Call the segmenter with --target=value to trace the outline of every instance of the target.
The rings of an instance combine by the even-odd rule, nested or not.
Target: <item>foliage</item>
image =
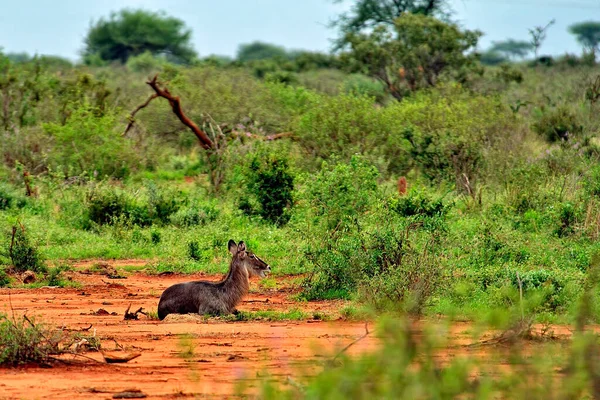
[[[106,177],[123,178],[136,168],[139,160],[132,148],[131,143],[116,130],[116,115],[110,113],[102,115],[101,111],[91,106],[85,105],[74,109],[64,124],[54,123],[44,124],[44,128],[53,144],[53,150],[50,154],[48,160],[49,167],[56,171],[60,171],[65,178],[84,175],[102,178]]]
[[[44,364],[52,360],[53,356],[61,354],[60,344],[63,339],[61,331],[53,330],[40,323],[26,316],[19,319],[11,318],[4,314],[0,314],[0,365],[18,366],[22,364],[31,363]]]
[[[182,21],[176,18],[168,16],[163,13],[158,13],[142,10],[124,9],[116,13],[112,12],[108,19],[103,18],[92,24],[85,39],[84,60],[90,63],[90,57],[99,56],[101,60],[110,61],[116,60],[125,63],[132,56],[136,56],[148,52],[157,55],[161,54],[173,61],[179,63],[189,63],[197,56],[190,43],[191,35],[191,30],[187,29]]]
[[[581,134],[583,130],[582,126],[578,121],[576,116],[570,109],[565,106],[561,106],[553,109],[548,110],[542,114],[540,118],[533,124],[532,129],[541,136],[551,143],[564,140],[575,138]]]
[[[346,160],[356,153],[365,155],[373,152],[385,137],[385,133],[387,129],[385,120],[381,118],[381,112],[373,107],[373,100],[369,97],[350,94],[342,94],[335,97],[329,97],[323,96],[316,99],[308,111],[301,118],[297,129],[301,144],[308,154],[317,161],[325,160],[334,155]]]
[[[236,59],[241,62],[245,62],[268,59],[276,59],[278,58],[283,59],[288,58],[286,50],[283,47],[257,41],[252,43],[240,45],[237,52]]]
[[[86,194],[85,199],[85,204],[86,208],[83,220],[83,227],[89,229],[95,224],[99,225],[112,224],[119,222],[129,222],[129,223],[143,226],[151,224],[151,220],[148,214],[148,209],[139,205],[130,197],[124,192],[106,185],[98,185],[90,188]]]
[[[569,32],[576,36],[578,42],[595,57],[596,53],[600,50],[600,23],[598,22],[589,21],[587,22],[577,23],[570,26],[569,28]]]
[[[490,50],[492,52],[504,54],[503,55],[508,58],[524,58],[530,53],[532,49],[532,45],[528,42],[524,41],[517,41],[513,39],[509,39],[505,41],[494,42]]]
[[[358,290],[361,299],[381,309],[390,308],[395,309],[402,308],[410,312],[420,312],[430,297],[440,287],[442,274],[439,264],[417,245],[421,232],[415,235],[414,242],[407,234],[411,229],[412,220],[401,218],[387,208],[380,209],[373,206],[377,193],[376,181],[377,169],[355,156],[348,164],[342,163],[329,167],[325,162],[322,170],[313,180],[310,188],[304,195],[310,208],[309,214],[317,218],[317,227],[307,233],[311,239],[305,251],[305,256],[312,266],[312,274],[304,281],[304,297],[311,298],[345,297]]]
[[[165,58],[160,56],[154,56],[150,51],[146,51],[138,55],[133,56],[129,57],[126,63],[127,68],[134,72],[140,72],[147,73],[156,72],[162,68],[167,62]]]
[[[265,220],[271,223],[282,225],[288,222],[293,201],[294,178],[289,168],[287,159],[273,152],[260,151],[250,157],[245,172],[247,185],[241,194],[240,203],[242,210],[250,214],[255,213]],[[256,210],[250,205],[252,200],[258,205]]]
[[[349,33],[356,33],[373,28],[380,25],[386,25],[393,26],[397,18],[405,14],[415,14],[445,16],[444,9],[447,3],[445,0],[412,0],[404,1],[382,0],[359,0],[353,6],[349,12],[342,14],[332,23],[339,29],[342,34],[340,45],[346,44],[344,36]]]
[[[23,225],[19,226],[12,226],[12,233],[8,245],[8,252],[14,271],[19,272],[24,272],[28,270],[35,272],[46,272],[46,267],[42,258],[36,246],[30,242],[31,240]]]
[[[555,19],[552,19],[547,25],[543,26],[537,26],[532,29],[529,29],[529,33],[531,38],[530,43],[534,51],[535,57],[537,60],[539,53],[539,49],[545,40],[547,35],[547,32],[550,27],[556,23]]]
[[[476,46],[481,32],[462,30],[455,24],[443,22],[433,17],[411,14],[404,14],[394,22],[393,33],[387,26],[378,26],[370,33],[350,33],[345,37],[351,50],[343,54],[348,63],[356,68],[381,81],[392,96],[398,100],[417,90],[437,85],[443,74],[457,77],[466,70],[475,66],[475,55],[470,53]]]

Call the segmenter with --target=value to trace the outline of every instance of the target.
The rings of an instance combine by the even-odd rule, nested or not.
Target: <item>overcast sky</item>
[[[21,52],[58,55],[77,60],[83,45],[83,41],[91,21],[125,7],[142,8],[155,11],[162,10],[185,21],[193,31],[193,44],[201,56],[216,54],[234,56],[239,44],[258,40],[282,45],[288,48],[328,51],[336,32],[328,28],[328,22],[351,5],[352,1],[336,4],[328,0],[102,0],[4,0],[0,12],[0,46],[7,52]],[[528,40],[528,28],[538,25],[544,25],[554,17],[557,22],[549,31],[548,37],[541,51],[542,54],[580,53],[580,47],[566,29],[570,24],[587,20],[600,20],[600,0],[452,0],[455,17],[465,28],[482,30],[485,34],[479,47],[485,49],[491,42],[511,38]]]

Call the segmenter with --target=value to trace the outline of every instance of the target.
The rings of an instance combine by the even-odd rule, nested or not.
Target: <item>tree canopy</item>
[[[343,47],[348,42],[345,42],[348,33],[358,33],[365,29],[369,29],[382,24],[393,28],[396,19],[405,13],[440,16],[444,15],[444,9],[447,4],[447,0],[358,0],[349,12],[340,15],[332,24],[340,30],[341,36],[337,44],[338,47]],[[341,0],[334,0],[334,2],[341,2]]]
[[[600,48],[600,22],[589,21],[571,25],[569,28],[570,33],[576,36],[577,40],[584,48],[590,52],[595,55]]]
[[[445,22],[430,16],[407,13],[396,19],[392,30],[386,25],[379,25],[369,33],[348,33],[344,39],[351,49],[342,55],[346,62],[353,65],[359,71],[367,74],[381,81],[392,96],[399,100],[411,92],[436,85],[441,74],[445,72],[458,72],[463,68],[474,64],[475,56],[472,52],[476,46],[481,33],[477,31],[461,30],[457,25]]]
[[[270,59],[284,59],[289,57],[284,47],[258,41],[254,42],[240,45],[237,52],[237,60],[243,62]]]
[[[518,41],[513,39],[509,39],[505,41],[493,42],[493,45],[490,51],[499,53],[503,54],[506,58],[524,58],[534,49],[531,43],[524,41]]]
[[[171,61],[179,63],[189,63],[197,56],[191,44],[191,30],[186,27],[183,21],[160,12],[124,9],[116,13],[112,12],[109,19],[102,18],[92,25],[85,39],[84,59],[88,62],[95,57],[105,61],[112,61],[117,60],[125,63],[129,57],[149,52],[155,55],[164,55]]]

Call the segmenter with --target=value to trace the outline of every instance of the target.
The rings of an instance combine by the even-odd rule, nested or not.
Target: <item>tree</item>
[[[351,49],[342,55],[346,62],[353,66],[356,72],[362,72],[381,81],[392,96],[399,100],[411,92],[436,85],[442,73],[458,73],[465,68],[475,65],[476,57],[473,53],[481,33],[477,31],[463,31],[455,24],[447,23],[430,16],[406,13],[395,20],[393,31],[386,25],[376,26],[371,33],[348,33],[344,39]]]
[[[589,51],[593,55],[594,60],[597,52],[600,48],[600,22],[589,21],[571,25],[569,28],[569,32],[576,36],[577,40],[583,46],[585,50]]]
[[[447,2],[446,0],[358,0],[349,13],[342,14],[338,19],[333,22],[333,26],[338,26],[343,34],[351,32],[357,33],[367,28],[372,28],[378,25],[383,24],[394,27],[395,19],[405,13],[429,15],[443,14],[443,8]],[[336,0],[336,2],[341,2],[341,0]]]
[[[529,29],[529,33],[531,37],[531,41],[530,42],[534,50],[535,58],[538,59],[539,53],[539,49],[546,38],[547,34],[547,30],[556,22],[553,18],[547,25],[543,27],[541,26],[537,26],[532,29]]]
[[[170,17],[161,12],[157,13],[143,10],[135,10],[125,9],[116,13],[112,12],[108,20],[102,18],[91,26],[85,41],[84,60],[89,63],[98,58],[105,61],[111,61],[118,60],[125,64],[129,57],[149,52],[155,55],[165,55],[171,61],[179,63],[189,63],[196,57],[196,53],[193,49],[190,42],[191,36],[191,30],[186,28],[183,22],[176,18]]]
[[[283,47],[258,41],[247,44],[243,44],[239,46],[237,54],[237,60],[241,62],[245,62],[270,59],[285,59],[289,57],[286,51]]]
[[[528,42],[524,41],[517,41],[513,39],[507,39],[509,40],[498,42],[493,42],[493,46],[489,51],[503,54],[506,57],[511,59],[514,58],[524,58],[530,53],[532,49],[532,45]]]

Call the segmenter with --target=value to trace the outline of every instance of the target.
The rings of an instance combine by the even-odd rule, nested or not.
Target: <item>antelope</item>
[[[266,277],[266,273],[271,271],[270,266],[247,249],[245,243],[241,240],[237,245],[234,240],[229,240],[228,248],[232,255],[229,271],[225,278],[218,282],[194,281],[176,284],[166,289],[160,297],[158,308],[158,315],[161,321],[169,314],[176,314],[197,313],[201,315],[221,315],[237,313],[236,307],[244,296],[248,293],[250,276]]]

